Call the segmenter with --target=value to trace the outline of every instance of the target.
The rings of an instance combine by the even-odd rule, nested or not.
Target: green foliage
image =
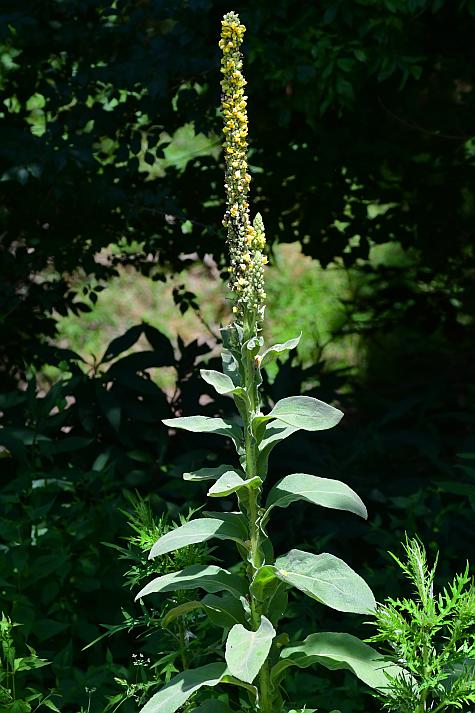
[[[0,516],[2,605],[6,615],[22,624],[21,629],[30,644],[52,664],[36,673],[38,691],[58,688],[57,706],[103,713],[107,698],[114,698],[114,676],[124,682],[124,688],[151,680],[164,682],[171,674],[177,654],[177,632],[174,626],[167,635],[163,662],[150,674],[147,665],[132,666],[134,650],[123,634],[130,629],[140,632],[145,638],[143,656],[164,633],[159,623],[164,611],[130,610],[128,593],[121,591],[122,576],[133,587],[148,574],[165,572],[208,560],[204,546],[188,547],[147,564],[144,552],[169,526],[169,512],[176,522],[183,521],[177,504],[192,503],[192,493],[187,499],[183,489],[188,486],[170,476],[166,486],[150,502],[128,496],[125,489],[140,486],[145,494],[165,463],[163,457],[166,441],[156,437],[157,424],[170,412],[166,396],[150,378],[150,369],[163,364],[174,364],[182,400],[198,403],[191,371],[196,357],[207,350],[194,344],[181,345],[183,361],[176,362],[170,342],[157,331],[142,323],[113,341],[90,373],[75,354],[61,354],[67,368],[61,380],[47,391],[31,376],[26,389],[2,393],[0,438],[3,475]],[[124,533],[126,514],[131,508],[136,513],[132,518],[133,533],[127,546],[120,549],[119,567],[116,552],[102,544],[117,541]],[[91,641],[98,638],[102,621],[118,632],[107,651],[103,645],[82,651]],[[129,354],[129,350],[144,333],[148,334],[150,350]],[[191,452],[182,461],[188,469],[196,466],[196,454]],[[133,710],[133,698],[125,702],[122,695],[122,711]]]
[[[0,708],[3,713],[28,713],[39,710],[47,710],[59,711],[54,701],[56,697],[54,691],[45,694],[30,685],[26,685],[25,681],[26,673],[48,665],[49,662],[38,657],[34,649],[25,644],[29,654],[18,657],[13,634],[14,628],[19,625],[14,623],[2,612],[0,623]]]
[[[197,416],[165,419],[165,424],[173,428],[227,436],[233,443],[243,471],[242,476],[228,466],[203,474],[204,478],[219,478],[208,493],[217,497],[237,496],[239,513],[205,513],[206,517],[193,520],[161,536],[153,546],[150,556],[155,557],[214,537],[235,540],[245,568],[234,566],[232,571],[213,565],[193,565],[155,578],[138,592],[136,599],[182,589],[203,589],[209,593],[224,591],[239,608],[238,621],[230,627],[231,619],[210,617],[210,622],[224,629],[226,664],[214,663],[180,674],[146,704],[142,710],[157,713],[173,713],[194,693],[205,687],[226,683],[234,683],[248,692],[250,704],[261,711],[281,711],[284,705],[281,688],[285,685],[280,674],[289,664],[276,631],[287,605],[287,588],[292,586],[325,605],[340,611],[367,613],[377,606],[369,586],[341,559],[326,553],[318,555],[294,549],[277,560],[263,525],[272,517],[273,505],[287,506],[299,498],[329,508],[348,510],[365,517],[366,511],[360,499],[349,487],[337,481],[300,474],[286,478],[269,494],[267,511],[260,506],[260,498],[267,469],[258,465],[259,450],[272,429],[287,428],[310,431],[328,429],[337,424],[342,415],[340,411],[316,399],[306,396],[280,399],[266,416],[260,411],[258,386],[263,381],[260,371],[262,360],[257,356],[262,342],[252,330],[245,336],[238,324],[224,330],[223,375],[207,370],[200,372],[205,382],[214,386],[218,392],[232,395],[241,418],[237,420]],[[302,649],[300,655],[309,659],[303,666],[326,660],[330,668],[346,668],[372,685],[381,681],[384,662],[373,649],[362,642],[354,665],[355,652],[342,646],[334,654],[329,646],[320,656]],[[173,617],[187,616],[188,606],[173,611]],[[247,706],[246,699],[233,697],[232,706]],[[206,598],[201,603],[208,614]],[[201,606],[198,600],[191,608]]]
[[[463,573],[456,576],[440,593],[436,593],[434,584],[437,562],[430,569],[424,547],[415,539],[407,539],[404,548],[405,559],[401,560],[391,555],[412,585],[413,598],[396,599],[388,598],[377,608],[375,623],[378,632],[368,641],[384,642],[402,670],[397,676],[388,673],[387,687],[380,697],[386,709],[400,713],[422,713],[427,710],[435,711],[470,710],[470,704],[475,702],[475,590],[469,574],[468,564]]]
[[[217,228],[222,212],[221,170],[215,146],[218,124],[215,108],[218,91],[215,43],[221,4],[212,0],[149,3],[146,11],[131,1],[86,3],[79,0],[43,5],[9,0],[1,5],[0,80],[5,99],[0,118],[4,140],[0,148],[2,263],[3,365],[9,376],[24,368],[24,359],[44,364],[44,337],[55,336],[55,312],[82,315],[100,298],[101,280],[114,274],[116,264],[130,263],[152,277],[163,277],[163,266],[182,269],[181,253],[189,254],[191,226],[194,250],[219,257],[225,249]],[[348,265],[367,258],[371,246],[398,242],[413,252],[424,288],[433,289],[435,280],[449,290],[438,309],[446,314],[455,296],[461,313],[470,316],[474,166],[472,128],[474,89],[471,74],[474,4],[460,0],[325,1],[301,7],[288,0],[243,2],[239,9],[252,31],[248,44],[249,94],[264,99],[253,106],[252,173],[259,192],[259,207],[272,239],[301,242],[305,252],[327,264],[336,257]],[[70,276],[78,267],[90,279],[84,295]],[[94,257],[112,243],[110,261]]]

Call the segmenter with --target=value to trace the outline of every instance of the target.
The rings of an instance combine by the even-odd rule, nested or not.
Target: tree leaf
[[[217,497],[226,496],[239,491],[243,488],[251,488],[260,486],[262,484],[262,480],[257,476],[250,479],[244,479],[235,470],[231,470],[225,472],[208,491],[207,495],[210,497]]]
[[[212,468],[206,467],[195,471],[183,473],[183,479],[189,481],[194,481],[217,480],[225,473],[231,472],[235,472],[239,475],[245,476],[244,471],[237,471],[234,466],[228,465],[221,465],[221,466]]]
[[[163,535],[153,546],[149,555],[149,559],[174,551],[193,544],[205,542],[213,538],[224,540],[228,539],[243,543],[248,537],[247,529],[243,515],[236,513],[224,513],[222,517],[194,519]]]
[[[267,365],[270,363],[282,353],[285,351],[288,351],[297,347],[301,338],[302,334],[301,332],[300,335],[285,342],[274,345],[265,350],[261,356],[261,368]]]
[[[242,430],[235,422],[217,417],[198,416],[181,417],[168,419],[163,419],[164,425],[173,428],[181,429],[192,432],[206,433],[210,433],[218,435],[222,435],[231,438],[238,446],[242,440]]]
[[[231,395],[235,394],[244,395],[244,388],[235,385],[229,376],[218,371],[201,369],[200,372],[201,377],[216,390],[217,393],[221,395]]]
[[[282,649],[281,654],[282,661],[277,663],[272,672],[272,677],[281,675],[286,663],[303,668],[318,663],[331,670],[345,669],[350,671],[369,686],[383,691],[388,686],[388,680],[385,674],[395,677],[402,672],[401,668],[385,659],[379,652],[357,638],[349,634],[333,632],[321,632],[309,636],[302,642]]]
[[[369,587],[363,579],[357,574],[342,560],[328,553],[317,555],[305,552],[294,548],[286,555],[277,559],[274,567],[276,576],[300,590],[323,604],[339,611],[365,614],[374,610],[376,606],[374,597]]]
[[[252,683],[267,658],[276,633],[271,623],[266,617],[262,616],[260,625],[257,631],[250,631],[239,624],[235,625],[229,633],[226,644],[225,657],[230,673],[237,678],[247,683]]]
[[[108,346],[101,360],[101,363],[110,360],[132,347],[140,337],[144,328],[143,323],[130,328],[122,335],[112,340]]]
[[[223,663],[213,663],[198,668],[185,671],[174,678],[163,688],[151,698],[145,706],[141,709],[140,713],[175,713],[188,699],[191,695],[204,686],[215,686],[220,683],[226,671],[226,665]]]
[[[286,507],[295,501],[302,500],[328,508],[349,511],[367,519],[367,513],[364,503],[356,493],[347,485],[341,481],[319,477],[302,473],[296,473],[285,477],[270,491],[266,504],[266,511],[263,517],[263,525],[268,520],[271,510],[275,507]]]
[[[331,428],[338,424],[344,414],[338,409],[312,397],[304,396],[294,396],[279,400],[271,411],[265,418],[268,419],[275,419],[288,425],[301,429],[311,431],[323,430]]]
[[[154,579],[141,590],[135,598],[136,601],[152,593],[163,593],[182,589],[184,590],[201,588],[208,592],[229,591],[237,597],[247,595],[247,586],[244,579],[214,565],[203,566],[199,565],[192,565],[179,571],[160,576]]]

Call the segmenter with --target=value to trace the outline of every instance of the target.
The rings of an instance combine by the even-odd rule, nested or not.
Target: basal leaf
[[[221,591],[230,591],[235,597],[245,596],[247,592],[247,586],[245,580],[237,575],[232,574],[221,568],[214,565],[203,566],[199,565],[192,565],[179,571],[160,576],[154,579],[139,592],[135,599],[136,600],[153,593],[162,593],[179,590],[196,589],[200,588],[210,593]]]
[[[286,507],[295,501],[302,500],[328,508],[350,511],[366,519],[367,512],[363,502],[355,492],[347,485],[341,481],[319,477],[302,473],[296,473],[285,477],[270,491],[266,504],[266,512],[263,517],[263,523],[267,521],[271,510],[275,507]]]
[[[221,682],[226,671],[226,665],[223,663],[212,663],[198,668],[185,671],[174,678],[163,688],[151,698],[145,706],[141,709],[140,713],[174,713],[189,699],[191,695],[204,686],[215,686]]]
[[[262,616],[260,625],[257,631],[251,631],[239,624],[235,625],[229,633],[226,644],[225,657],[230,674],[247,683],[252,683],[266,659],[276,633],[271,623],[266,617]]]
[[[342,560],[328,553],[317,555],[294,549],[284,556],[277,559],[275,563],[275,573],[277,577],[300,590],[323,604],[339,611],[365,614],[375,609],[376,603],[373,594],[365,581]]]
[[[228,539],[243,543],[248,535],[244,517],[238,513],[225,513],[222,517],[194,519],[163,535],[153,546],[149,555],[149,559],[168,553],[193,544],[205,542],[213,538],[224,540]]]
[[[318,663],[331,670],[348,669],[370,687],[382,690],[388,686],[387,674],[395,678],[403,670],[399,667],[384,659],[380,653],[354,636],[344,633],[326,632],[309,635],[303,642],[282,649],[281,654],[282,661],[278,662],[272,671],[272,677],[279,676],[287,664],[303,668]]]

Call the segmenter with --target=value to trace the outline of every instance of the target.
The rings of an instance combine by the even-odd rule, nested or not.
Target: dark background
[[[125,490],[137,490],[158,510],[176,513],[202,501],[200,492],[179,478],[185,468],[200,465],[211,450],[226,462],[231,457],[219,439],[168,434],[159,421],[174,411],[210,413],[230,408],[226,400],[201,407],[197,400],[204,389],[194,368],[197,358],[213,360],[206,346],[173,344],[155,328],[141,324],[113,343],[96,369],[85,369],[78,355],[61,347],[56,336],[57,315],[90,311],[119,268],[129,264],[155,282],[184,268],[179,256],[191,246],[180,226],[190,219],[198,261],[208,252],[224,270],[222,159],[209,156],[190,160],[183,171],[170,166],[163,178],[148,182],[138,170],[141,161],[151,165],[164,154],[156,144],[161,131],[173,132],[190,121],[202,133],[220,132],[218,35],[222,13],[235,8],[246,25],[245,55],[251,132],[251,164],[264,169],[253,177],[253,209],[262,212],[270,242],[301,242],[303,252],[325,266],[337,263],[357,272],[359,287],[346,307],[345,334],[357,334],[364,354],[356,369],[320,360],[303,366],[297,358],[283,363],[267,392],[269,399],[304,392],[339,404],[347,416],[335,432],[295,436],[274,455],[270,479],[298,471],[339,477],[357,489],[371,511],[369,524],[295,505],[273,530],[277,552],[291,544],[327,550],[345,558],[370,581],[378,601],[403,589],[386,550],[398,551],[405,532],[421,536],[432,557],[439,548],[441,582],[474,558],[475,456],[473,399],[474,395],[475,7],[473,0],[346,0],[249,2],[122,0],[2,0],[0,7],[0,320],[0,409],[3,476],[0,495],[1,609],[21,625],[22,636],[53,665],[42,670],[41,686],[59,689],[57,703],[63,711],[104,710],[106,696],[115,693],[114,675],[131,676],[131,654],[141,646],[125,634],[82,652],[81,648],[100,634],[99,624],[119,622],[121,605],[132,611],[132,595],[123,585],[124,562],[103,542],[116,543],[127,534]],[[328,710],[378,710],[368,697],[340,674],[331,701],[314,672],[303,675],[309,698]],[[294,608],[288,631],[343,626],[365,637],[367,629],[352,618],[323,620],[325,613],[304,603]],[[173,396],[159,388],[146,370],[164,366],[176,369],[179,387]],[[405,257],[399,264],[376,264],[369,258],[372,245],[399,245]],[[78,292],[71,276],[79,269],[92,286]],[[113,243],[122,245],[106,263],[96,256]],[[51,366],[59,367],[54,384],[43,376]],[[180,307],[194,309],[192,296],[184,294]],[[128,353],[140,337],[143,350]],[[149,147],[144,154],[141,133],[145,132]]]

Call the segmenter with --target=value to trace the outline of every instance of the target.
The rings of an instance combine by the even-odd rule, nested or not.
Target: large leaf
[[[285,342],[274,345],[265,350],[261,356],[261,366],[264,367],[270,363],[281,354],[286,351],[288,351],[297,347],[301,338],[301,334],[297,337],[289,340]]]
[[[277,402],[271,412],[264,417],[268,420],[275,419],[288,425],[301,429],[311,431],[323,430],[331,428],[338,424],[344,414],[341,411],[315,398],[306,396],[296,396],[284,398]]]
[[[371,687],[381,690],[388,686],[387,674],[394,677],[401,673],[402,669],[384,659],[379,652],[357,638],[345,633],[323,632],[308,636],[303,642],[282,649],[281,654],[282,661],[276,664],[272,673],[273,677],[280,676],[286,665],[293,665],[303,668],[318,663],[331,670],[345,669],[351,671],[360,679]]]
[[[217,566],[213,565],[204,566],[198,565],[192,565],[179,571],[160,576],[154,579],[139,592],[135,599],[136,600],[153,593],[162,593],[179,590],[196,589],[200,588],[210,593],[221,591],[228,591],[237,597],[247,595],[247,586],[245,580],[237,575],[232,574]]]
[[[215,497],[226,496],[239,491],[244,488],[248,489],[260,486],[262,484],[262,480],[257,476],[249,479],[244,479],[235,470],[231,470],[225,472],[208,491],[207,495],[210,497]]]
[[[244,476],[244,472],[239,470],[237,471],[232,465],[223,465],[216,467],[205,467],[195,471],[183,473],[183,479],[189,481],[194,481],[217,480],[225,473],[234,472],[238,474]]]
[[[230,673],[237,678],[247,683],[252,683],[267,658],[274,637],[276,633],[271,623],[266,617],[262,616],[260,625],[257,631],[251,631],[239,624],[235,625],[229,633],[226,644],[225,657]]]
[[[373,595],[369,587],[363,579],[357,574],[342,560],[328,553],[317,555],[294,549],[284,556],[276,560],[274,569],[277,577],[300,590],[323,604],[339,611],[365,614],[375,609],[376,603]]]
[[[140,713],[175,713],[190,697],[194,693],[204,686],[215,686],[221,682],[226,672],[226,665],[223,663],[216,663],[185,671],[174,678],[163,688],[151,698],[145,706],[141,709]]]
[[[266,504],[266,512],[263,518],[263,523],[267,521],[271,510],[275,507],[286,507],[295,501],[302,500],[328,508],[350,511],[366,519],[367,512],[364,504],[360,498],[349,486],[338,480],[324,478],[302,473],[296,473],[285,477],[270,491]]]
[[[149,555],[149,560],[167,553],[193,544],[202,543],[213,538],[224,540],[228,539],[242,543],[248,538],[248,532],[243,515],[236,513],[224,513],[222,517],[194,519],[163,535],[153,546]]]
[[[192,432],[206,433],[210,433],[218,435],[222,435],[230,438],[238,445],[242,440],[242,430],[237,424],[232,421],[216,417],[198,416],[181,417],[168,419],[164,419],[163,423],[167,426]]]
[[[216,390],[217,393],[221,395],[231,395],[235,394],[244,395],[244,390],[240,387],[235,385],[233,381],[229,376],[218,371],[201,369],[200,372],[201,377]]]

